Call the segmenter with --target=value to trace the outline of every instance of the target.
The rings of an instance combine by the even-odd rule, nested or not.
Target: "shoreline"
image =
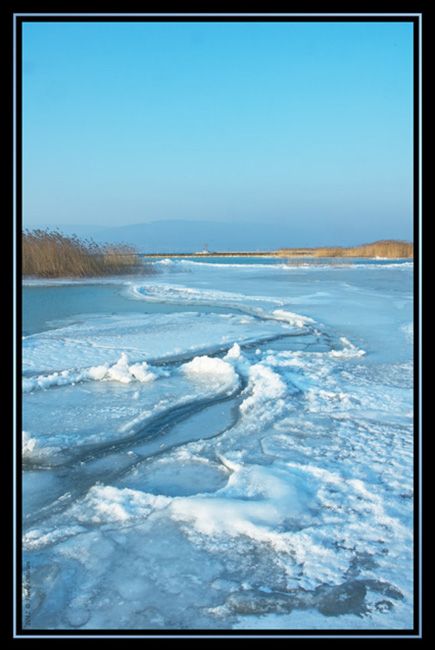
[[[309,259],[330,258],[334,259],[345,258],[363,258],[376,260],[389,259],[413,259],[413,243],[397,240],[379,240],[371,243],[352,246],[317,246],[281,247],[273,250],[251,251],[240,251],[235,250],[219,251],[214,250],[210,251],[205,248],[197,252],[179,253],[172,252],[168,253],[147,253],[137,252],[142,258],[172,258],[176,257],[183,258],[196,258],[203,259],[221,257],[271,258],[290,259]]]
[[[197,258],[201,259],[230,257],[231,258],[238,258],[242,257],[251,258],[257,258],[261,257],[273,259],[278,258],[283,260],[288,258],[297,259],[354,259],[387,260],[414,260],[413,256],[409,257],[385,256],[366,256],[357,254],[353,255],[334,256],[320,255],[313,253],[288,253],[288,254],[269,252],[227,252],[217,253],[148,253],[139,253],[140,258],[152,258],[156,259],[175,258]]]

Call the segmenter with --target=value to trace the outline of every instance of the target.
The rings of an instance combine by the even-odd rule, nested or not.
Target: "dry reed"
[[[127,273],[137,270],[140,260],[133,247],[122,244],[118,245],[98,244],[90,239],[80,239],[75,235],[67,236],[57,231],[36,229],[32,231],[28,230],[23,232],[22,241],[22,269],[23,275],[49,278],[64,277],[91,277]]]
[[[289,257],[305,256],[324,257],[334,257],[391,258],[413,258],[413,244],[408,242],[397,240],[381,240],[368,244],[351,247],[333,247],[301,248],[283,248],[278,251],[278,256]]]

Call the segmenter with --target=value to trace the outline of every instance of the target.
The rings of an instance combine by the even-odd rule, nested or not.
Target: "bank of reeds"
[[[285,257],[307,256],[320,257],[343,257],[380,258],[413,258],[413,244],[408,242],[397,240],[381,240],[368,244],[351,247],[323,247],[299,249],[283,248],[278,251],[279,255]]]
[[[67,236],[57,231],[36,229],[38,230],[24,230],[22,237],[22,271],[24,276],[34,276],[47,278],[68,277],[90,277],[121,274],[133,272],[140,268],[145,270],[147,268],[140,265],[140,260],[134,249],[130,246],[122,244],[118,245],[98,244],[90,239],[81,239],[74,235]]]

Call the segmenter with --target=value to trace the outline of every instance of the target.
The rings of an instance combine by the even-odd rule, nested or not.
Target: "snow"
[[[182,313],[160,314],[90,315],[81,321],[59,323],[57,328],[23,337],[23,366],[26,376],[48,375],[48,380],[39,382],[47,385],[65,385],[69,380],[60,375],[61,371],[74,369],[78,370],[116,364],[122,354],[127,354],[130,363],[151,363],[188,353],[207,351],[212,348],[228,350],[233,344],[270,337],[285,331],[281,323],[267,320],[241,319],[239,314],[196,313],[187,311]],[[119,368],[118,376],[128,376]],[[82,381],[79,375],[76,380]],[[103,372],[98,370],[91,373]]]
[[[414,339],[414,331],[413,322],[409,323],[403,324],[401,328],[408,342],[413,343]]]
[[[249,301],[281,304],[281,301],[272,297],[261,295],[251,295],[248,297],[243,294],[225,290],[209,289],[164,283],[157,283],[153,284],[132,284],[128,290],[131,297],[139,300],[158,301],[162,299],[166,301],[176,302],[180,301],[184,303],[203,303],[207,302],[212,303],[218,302],[230,304],[239,302],[243,305],[249,297]]]
[[[233,367],[227,362],[219,358],[214,358],[207,356],[200,356],[193,359],[189,362],[181,366],[182,372],[194,382],[204,383],[216,389],[231,391],[238,383],[238,376]]]
[[[167,506],[169,499],[160,495],[156,496],[125,488],[121,490],[111,486],[104,486],[96,485],[91,488],[85,498],[73,506],[70,511],[70,516],[80,522],[92,522],[98,524],[107,524],[119,522],[124,523],[138,518],[143,519],[153,511]]]
[[[329,354],[333,357],[338,358],[345,358],[360,357],[365,355],[366,353],[364,350],[360,349],[349,341],[346,337],[340,337],[340,340],[344,347],[340,350],[331,350]]]
[[[129,383],[134,379],[143,383],[153,381],[156,376],[154,373],[149,371],[147,362],[137,363],[129,366],[128,361],[128,357],[126,353],[122,353],[116,364],[106,369],[105,373],[101,372],[106,368],[103,366],[91,369],[91,373],[92,378],[119,381],[123,383]]]
[[[272,313],[275,318],[279,320],[282,320],[290,324],[300,328],[304,327],[308,323],[314,323],[313,319],[306,316],[302,316],[286,310],[280,309],[272,311]]]
[[[412,263],[284,264],[160,260],[156,276],[114,281],[119,290],[115,309],[108,300],[107,313],[76,313],[23,338],[23,511],[23,558],[32,565],[32,626],[38,629],[301,629],[411,629],[413,620],[413,452]],[[26,290],[40,291],[60,307],[68,300],[68,283],[35,283]]]
[[[136,380],[142,383],[153,381],[156,377],[156,372],[150,371],[147,362],[137,363],[129,365],[127,353],[122,352],[117,362],[113,365],[105,364],[81,370],[70,369],[52,373],[45,375],[41,375],[23,379],[23,392],[30,392],[40,389],[47,389],[54,386],[63,386],[89,380],[100,381],[116,381],[122,383],[129,383]]]
[[[31,437],[29,433],[23,430],[22,435],[22,452],[23,458],[25,458],[32,455],[37,443],[36,439]]]
[[[275,411],[283,406],[283,398],[286,392],[286,386],[278,374],[266,366],[259,364],[253,364],[249,370],[249,382],[247,390],[250,394],[244,400],[240,406],[241,413],[245,415],[248,414],[255,417],[259,416],[259,410]],[[269,403],[273,400],[273,404]]]
[[[224,358],[226,360],[232,360],[240,359],[241,353],[241,349],[239,344],[238,343],[234,343],[234,344],[227,353]]]

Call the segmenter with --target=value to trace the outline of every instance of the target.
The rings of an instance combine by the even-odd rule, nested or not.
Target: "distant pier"
[[[276,257],[277,253],[272,251],[264,252],[265,251],[257,252],[248,252],[208,252],[206,253],[202,252],[180,253],[138,253],[140,256],[148,258],[183,258],[198,257],[203,258],[226,257]]]

